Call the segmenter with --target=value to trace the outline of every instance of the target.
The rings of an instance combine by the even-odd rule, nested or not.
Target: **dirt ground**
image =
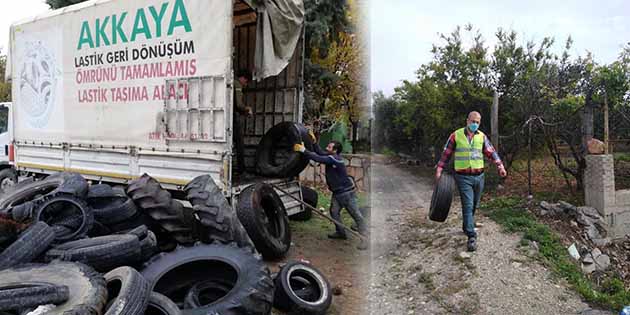
[[[313,219],[303,222],[291,221],[292,243],[288,256],[283,261],[267,263],[273,273],[277,272],[282,264],[286,261],[295,259],[308,261],[325,275],[333,288],[341,288],[341,294],[333,296],[332,304],[326,315],[359,315],[366,314],[365,306],[366,302],[366,281],[369,277],[369,251],[355,249],[359,241],[351,238],[347,240],[332,240],[327,238],[327,234],[334,230],[333,224],[313,214]],[[328,209],[327,198],[320,197],[319,206]],[[350,219],[346,214],[343,221],[350,223]],[[284,314],[278,310],[274,309],[272,314]]]
[[[458,201],[454,205],[446,223],[435,223],[427,219],[432,187],[432,178],[414,175],[414,171],[400,166],[373,164],[372,214],[372,275],[369,285],[370,314],[610,314],[592,310],[562,281],[556,278],[533,257],[537,249],[533,247],[520,245],[520,235],[506,233],[494,222],[477,214],[477,220],[481,225],[478,230],[478,251],[471,254],[465,252],[466,238],[461,231],[461,217]]]

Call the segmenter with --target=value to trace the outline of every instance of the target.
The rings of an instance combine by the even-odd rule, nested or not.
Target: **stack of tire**
[[[0,313],[18,314],[270,314],[272,306],[289,311],[304,310],[304,314],[322,314],[330,304],[330,288],[324,277],[314,267],[302,262],[289,263],[273,278],[261,259],[245,229],[223,195],[210,176],[198,176],[185,187],[186,198],[192,207],[185,207],[154,179],[146,174],[124,186],[90,185],[81,175],[73,173],[58,173],[40,180],[20,183],[0,198]],[[257,206],[257,195],[269,187],[254,186],[250,206]],[[274,200],[264,200],[264,206]],[[261,235],[268,232],[260,228]],[[253,237],[255,244],[260,238]]]

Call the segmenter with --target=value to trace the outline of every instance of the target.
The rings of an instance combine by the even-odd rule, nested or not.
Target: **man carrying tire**
[[[444,168],[453,154],[454,156],[455,179],[459,190],[462,207],[463,221],[463,231],[468,236],[467,251],[475,251],[477,247],[474,218],[474,214],[480,200],[483,191],[484,181],[484,162],[483,155],[492,160],[496,164],[500,177],[506,177],[507,173],[499,156],[485,134],[478,129],[481,119],[480,113],[474,111],[469,113],[466,123],[466,127],[457,130],[451,134],[445,146],[440,160],[438,163],[435,176],[437,181],[440,177]]]
[[[313,147],[315,152],[308,151],[303,144],[295,144],[293,149],[297,152],[302,152],[308,159],[325,164],[325,172],[326,182],[330,191],[332,192],[330,211],[331,217],[337,221],[341,222],[341,217],[340,212],[342,208],[346,209],[356,223],[360,234],[366,235],[366,225],[365,220],[358,206],[358,202],[356,194],[354,190],[354,186],[348,175],[344,162],[341,155],[342,149],[342,143],[335,141],[331,141],[324,152],[317,144],[315,136],[309,130],[309,135],[313,140],[314,144]],[[327,236],[332,239],[347,239],[346,231],[343,226],[335,223],[336,231]],[[367,242],[362,241],[358,247],[360,249],[367,249]]]
[[[242,125],[241,127],[239,114],[242,116],[250,116],[253,114],[251,106],[246,106],[243,90],[248,85],[251,80],[252,76],[250,71],[246,69],[240,69],[237,73],[237,80],[234,81],[234,105],[235,111],[233,119],[233,137],[236,149],[238,169],[240,173],[245,173],[244,143]]]

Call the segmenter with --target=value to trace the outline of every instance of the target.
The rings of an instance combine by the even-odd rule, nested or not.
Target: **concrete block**
[[[625,211],[618,213],[612,213],[606,216],[606,225],[608,236],[612,239],[617,239],[622,238],[629,234],[630,234],[630,211]]]

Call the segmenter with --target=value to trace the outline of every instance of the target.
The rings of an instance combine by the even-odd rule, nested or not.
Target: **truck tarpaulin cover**
[[[301,34],[304,20],[304,5],[302,0],[246,0],[244,1],[258,12],[255,60],[256,71],[255,76],[256,79],[263,79],[267,77],[277,75],[285,68],[294,52]]]
[[[17,102],[15,109],[16,126],[15,139],[29,141],[110,144],[136,145],[154,143],[158,146],[165,143],[156,133],[166,100],[186,98],[186,86],[172,86],[173,90],[165,87],[166,79],[207,76],[225,76],[231,72],[231,53],[232,1],[184,0],[101,0],[86,2],[51,12],[33,19],[14,24],[11,29],[10,51],[13,100]],[[213,87],[216,107],[227,103],[227,85],[224,79]]]

